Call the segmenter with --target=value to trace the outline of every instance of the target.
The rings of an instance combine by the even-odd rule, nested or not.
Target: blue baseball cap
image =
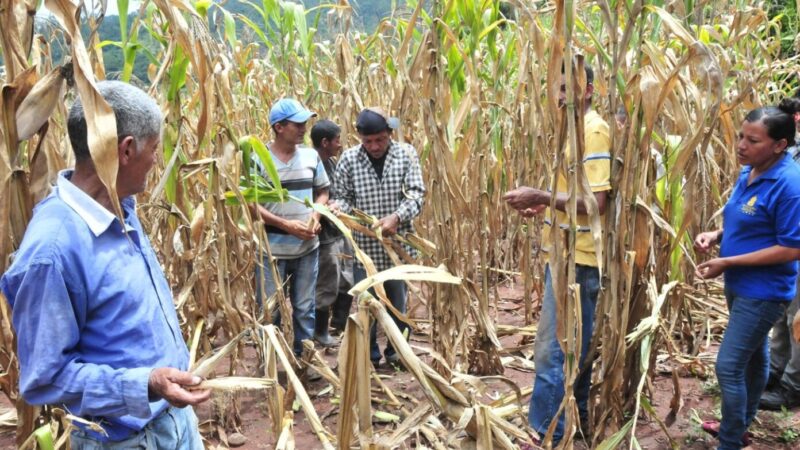
[[[286,120],[296,123],[303,123],[316,116],[317,114],[308,110],[300,104],[297,100],[290,98],[283,98],[274,104],[270,110],[269,119],[270,126],[278,122]]]

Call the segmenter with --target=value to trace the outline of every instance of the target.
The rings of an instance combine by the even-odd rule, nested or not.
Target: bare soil
[[[196,409],[208,448],[229,448],[225,444],[230,436],[237,432],[243,434],[247,441],[237,449],[274,449],[276,439],[268,414],[265,394],[260,392],[248,392],[243,394],[218,396]],[[702,380],[685,374],[678,378],[683,404],[679,412],[665,428],[680,449],[713,449],[718,442],[704,433],[699,426],[700,420],[712,420],[719,417],[719,391],[714,379]],[[800,449],[800,409],[775,413],[761,411],[750,431],[754,434],[753,444],[747,449]],[[338,400],[326,381],[308,382],[307,390],[326,428],[335,434],[338,420]],[[505,286],[499,289],[500,296],[495,311],[497,323],[518,326],[524,325],[521,287]],[[414,399],[424,403],[425,398],[417,382],[408,372],[382,367],[379,372],[384,382],[394,392],[403,396],[401,400],[410,405]],[[650,386],[649,397],[659,419],[666,422],[674,389],[671,373],[658,373]],[[636,433],[640,446],[645,449],[670,449],[669,439],[658,421],[641,414]],[[294,417],[295,447],[302,450],[322,448],[302,410],[298,408]],[[533,380],[533,373],[508,367],[503,375],[522,388],[530,386]],[[247,347],[245,351],[244,370],[236,375],[258,376],[257,358],[254,347]],[[0,448],[14,448],[14,431],[7,429],[0,433]],[[239,422],[223,424],[214,419],[233,409],[238,410]],[[518,336],[508,336],[500,339],[505,348],[517,348],[526,343]],[[412,334],[411,343],[423,347],[429,347],[429,336]],[[495,390],[494,395],[498,397],[506,395],[513,391],[501,383],[491,384]],[[331,367],[336,367],[336,349],[321,352]],[[376,432],[388,431],[397,425],[374,423]],[[373,409],[397,414],[390,406],[373,403]],[[424,307],[417,307],[414,316],[419,319],[425,319]],[[11,407],[6,398],[1,398],[0,403],[1,408]],[[576,448],[589,448],[582,441],[578,441]],[[380,346],[385,345],[385,338],[379,333]],[[374,390],[373,398],[382,396]],[[716,347],[706,351],[716,352]],[[522,401],[527,405],[528,397]],[[410,449],[416,446],[409,443]]]

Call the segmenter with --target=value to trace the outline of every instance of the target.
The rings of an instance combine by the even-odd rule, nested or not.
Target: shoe
[[[780,386],[780,382],[781,376],[771,370],[770,370],[767,383],[765,387],[765,392],[774,390]]]
[[[336,300],[332,306],[330,312],[331,316],[330,325],[337,334],[341,334],[345,329],[353,300],[353,297],[345,293],[339,293]]]
[[[305,376],[307,381],[310,382],[318,381],[322,379],[322,375],[315,369],[311,367],[307,367],[305,370]]]
[[[587,442],[591,442],[592,438],[592,429],[590,421],[586,418],[580,418],[579,427],[578,431],[577,429],[574,437],[585,440]]]
[[[329,314],[329,308],[324,308],[315,310],[315,328],[313,338],[321,347],[333,347],[337,345],[337,341],[330,336],[328,328]]]
[[[314,341],[318,343],[321,346],[327,348],[335,347],[338,345],[338,341],[329,334],[327,333],[323,334],[319,334],[315,333],[313,337]]]
[[[384,355],[385,360],[387,365],[393,369],[399,371],[405,371],[406,369],[402,363],[398,354],[397,353],[393,353],[389,355]]]
[[[796,393],[785,388],[785,387],[781,385],[773,390],[764,392],[760,398],[759,409],[774,411],[779,411],[783,408],[792,409],[800,405],[800,393]]]
[[[701,424],[701,429],[713,437],[718,437],[720,425],[719,421],[706,421]],[[742,435],[741,442],[742,446],[746,447],[751,445],[753,435],[748,430]]]

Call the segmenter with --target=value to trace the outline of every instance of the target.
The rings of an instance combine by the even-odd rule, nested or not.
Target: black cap
[[[357,118],[356,125],[356,129],[360,134],[367,135],[376,134],[386,130],[396,129],[398,120],[395,118],[390,117],[380,108],[376,108],[367,108],[361,111]]]

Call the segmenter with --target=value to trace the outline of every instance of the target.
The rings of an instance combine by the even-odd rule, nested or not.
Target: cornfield
[[[165,116],[163,154],[139,203],[139,213],[174,291],[174,300],[197,374],[212,375],[223,369],[231,378],[209,379],[207,387],[241,396],[253,388],[266,391],[270,430],[279,448],[293,448],[295,416],[290,404],[296,399],[322,448],[458,448],[469,441],[481,448],[513,448],[530,439],[521,396],[530,390],[503,377],[504,365],[531,355],[503,347],[500,336],[517,335],[520,348],[531,348],[545,263],[552,267],[557,297],[565,299],[559,333],[565,337],[567,388],[575,381],[580,341],[569,331],[579,327],[573,251],[542,253],[542,219],[524,220],[504,205],[502,193],[522,185],[551,190],[559,167],[570,176],[572,202],[589,190],[576,155],[564,156],[563,146],[581,141],[582,126],[556,106],[561,68],[584,89],[583,63],[595,70],[593,106],[610,124],[624,110],[625,126],[612,128],[612,187],[603,229],[596,214],[591,228],[602,257],[602,281],[594,337],[592,401],[593,448],[637,448],[637,421],[646,415],[658,421],[648,397],[657,362],[707,371],[706,344],[724,328],[725,310],[716,283],[694,283],[693,235],[720,223],[719,211],[737,174],[735,142],[743,114],[757,105],[770,104],[797,90],[800,38],[785,52],[786,23],[767,14],[767,5],[740,1],[646,0],[555,1],[407,0],[369,34],[354,28],[354,8],[345,0],[310,8],[285,0],[246,2],[250,15],[232,14],[222,2],[175,0],[144,1],[135,10],[118,0],[121,42],[100,42],[97,31],[106,3],[77,5],[71,0],[1,0],[0,31],[3,58],[0,141],[0,273],[7,269],[37,202],[46,196],[59,171],[72,165],[74,159],[66,137],[66,109],[78,95],[88,107],[93,159],[107,187],[115,184],[113,117],[94,89],[94,81],[106,78],[102,48],[111,44],[121,49],[125,68],[115,76],[129,82],[136,59],[148,59],[147,79],[137,81],[160,103]],[[300,362],[289,349],[291,323],[277,329],[255,306],[253,268],[267,249],[264,228],[247,214],[253,191],[245,157],[271,139],[266,111],[280,97],[293,97],[341,126],[344,146],[358,143],[353,123],[360,109],[379,104],[402,120],[395,138],[419,149],[428,193],[413,241],[425,256],[394,269],[371,276],[355,288],[359,310],[350,317],[335,367],[330,367],[311,345]],[[369,370],[367,329],[371,318],[378,322],[425,396],[415,403],[396,396]],[[29,442],[39,410],[25,404],[18,394],[14,336],[8,303],[1,301],[0,389],[17,408],[17,445]],[[368,294],[367,288],[383,279],[406,279],[412,284],[412,304],[427,316],[409,321],[430,341],[426,349],[409,345],[389,318],[382,300]],[[319,417],[296,372],[305,365],[316,367],[340,398],[337,429],[329,429]],[[511,280],[523,287],[524,327],[498,322],[499,286]],[[399,425],[373,428],[376,395],[394,408]],[[65,443],[71,417],[56,408],[50,412],[58,446]],[[242,365],[246,334],[255,339],[260,363],[255,372]],[[578,427],[575,398],[567,394],[562,404],[570,431]],[[336,223],[347,233],[369,226],[369,218],[351,217]],[[483,394],[487,383],[500,381],[502,397],[491,402]],[[34,20],[56,22],[51,35],[35,34]],[[53,44],[65,41],[69,52],[55,61]],[[666,175],[658,177],[653,153],[661,154]],[[574,448],[572,433],[567,432],[558,448]],[[676,386],[673,414],[680,413],[680,389]],[[286,307],[285,299],[275,298],[267,306]],[[567,98],[581,96],[568,82]],[[317,35],[323,21],[330,36]]]

